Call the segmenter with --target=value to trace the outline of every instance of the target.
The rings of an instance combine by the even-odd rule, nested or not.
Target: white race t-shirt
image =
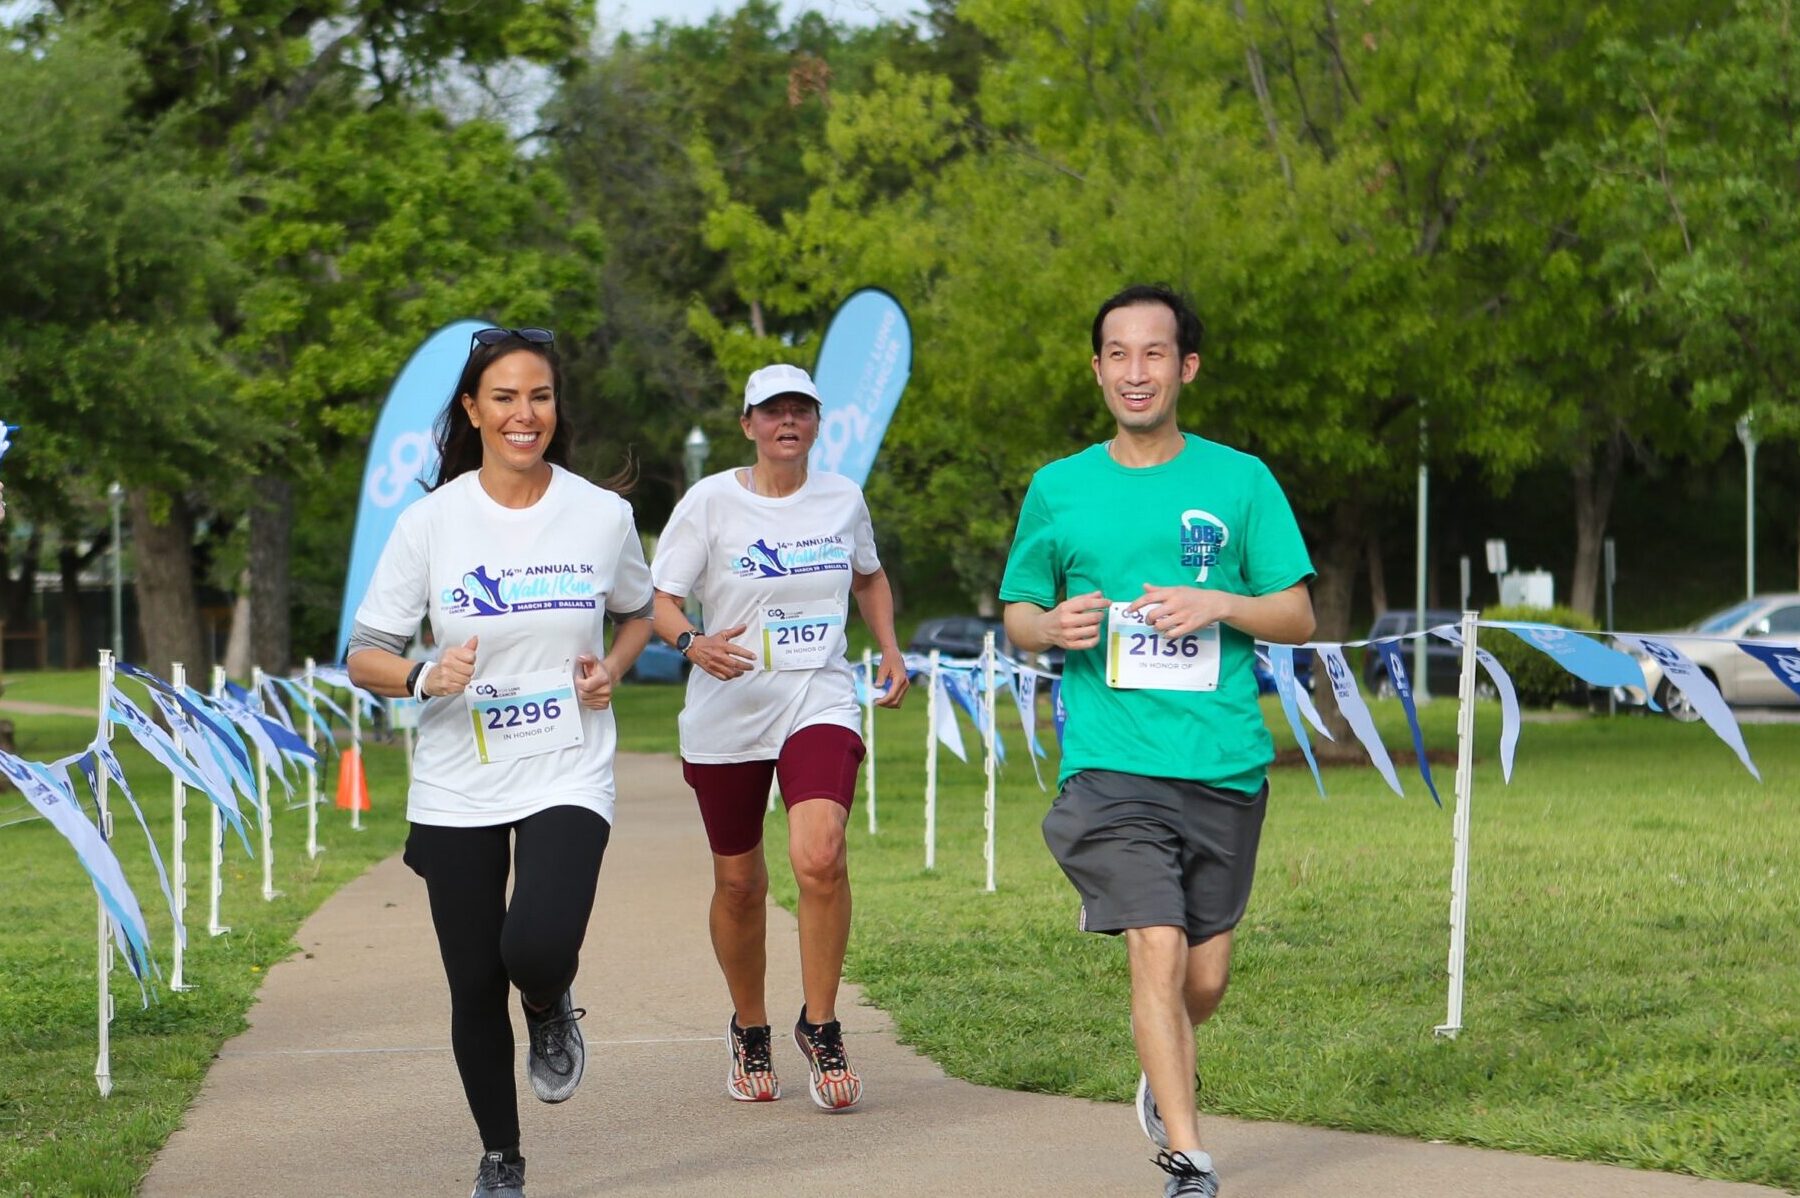
[[[786,739],[802,727],[828,723],[859,731],[860,713],[843,641],[853,573],[869,575],[880,569],[869,515],[860,487],[841,475],[814,471],[794,494],[778,498],[757,496],[740,483],[735,469],[702,479],[680,500],[659,540],[652,574],[656,588],[677,596],[694,595],[702,605],[707,634],[746,624],[736,642],[758,654],[752,672],[722,682],[696,666],[690,673],[679,725],[682,758],[696,764],[776,759]],[[818,653],[816,636],[826,637],[823,665],[785,669]]]
[[[629,613],[644,609],[652,595],[650,577],[629,504],[619,496],[557,466],[545,494],[528,509],[508,509],[489,497],[472,469],[404,510],[380,557],[355,620],[381,632],[411,637],[427,612],[439,651],[478,638],[473,684],[552,669],[572,674],[577,654],[604,655],[604,612]],[[421,711],[407,817],[418,824],[480,826],[508,823],[554,805],[582,806],[613,820],[615,729],[613,712],[579,708],[582,743],[535,755],[484,763],[478,754],[473,719],[464,695],[429,697]]]

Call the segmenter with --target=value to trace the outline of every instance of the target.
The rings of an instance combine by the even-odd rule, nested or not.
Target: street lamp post
[[[1746,541],[1746,598],[1755,595],[1755,456],[1758,443],[1751,415],[1747,414],[1736,421],[1736,434],[1744,448],[1746,476],[1746,498],[1745,519]]]
[[[690,429],[683,443],[683,458],[686,477],[684,491],[693,487],[702,477],[710,451],[710,441],[702,429],[697,424]],[[697,626],[701,625],[701,613],[697,599],[690,593],[683,606],[689,619]]]
[[[121,510],[123,490],[118,481],[113,481],[107,489],[111,522],[111,618],[112,652],[115,660],[124,661],[122,606]]]
[[[1415,586],[1416,632],[1423,633],[1426,625],[1428,552],[1428,498],[1429,494],[1428,433],[1426,417],[1422,405],[1419,423],[1419,453],[1416,513]],[[1426,636],[1420,635],[1413,640],[1413,689],[1416,702],[1428,702],[1430,698],[1426,669],[1427,657]]]
[[[684,490],[692,487],[702,476],[710,451],[710,441],[701,428],[697,425],[692,427],[683,444],[683,457],[686,476]]]

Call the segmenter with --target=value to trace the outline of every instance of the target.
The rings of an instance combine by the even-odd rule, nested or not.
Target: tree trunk
[[[1361,502],[1345,500],[1334,507],[1326,545],[1313,556],[1318,575],[1311,588],[1316,625],[1315,639],[1322,642],[1340,642],[1349,638],[1350,607],[1358,565],[1367,538]],[[1314,742],[1315,754],[1321,759],[1342,761],[1360,758],[1362,750],[1340,709],[1323,670],[1315,664],[1315,705],[1335,740]]]
[[[1366,550],[1372,610],[1372,615],[1377,617],[1386,612],[1389,607],[1381,542],[1378,532],[1372,530],[1367,535]]]
[[[1594,617],[1602,563],[1602,545],[1617,481],[1622,468],[1624,452],[1623,438],[1616,433],[1610,437],[1597,455],[1585,455],[1572,466],[1575,527],[1575,550],[1569,600],[1570,608],[1589,617]]]
[[[234,678],[248,678],[255,663],[251,648],[252,603],[249,591],[249,581],[247,575],[240,579],[240,588],[235,600],[226,644],[224,666],[228,676]]]
[[[250,635],[249,650],[252,663],[273,674],[286,674],[290,664],[290,558],[293,493],[290,479],[264,474],[253,482],[254,497],[249,514],[249,577]]]
[[[79,550],[71,532],[64,528],[58,554],[64,629],[64,666],[68,669],[77,669],[91,663],[83,637],[80,591],[80,574],[111,547],[110,531],[104,531],[91,542],[85,553]]]
[[[84,655],[79,584],[80,555],[74,541],[65,533],[60,545],[58,556],[63,631],[63,668],[71,670],[80,668]]]
[[[35,593],[38,563],[43,547],[43,532],[41,527],[34,525],[29,535],[26,549],[20,564],[19,576],[12,590],[6,613],[7,622],[15,625],[22,633],[35,625],[32,615],[32,601]]]
[[[140,626],[145,652],[144,667],[167,679],[173,662],[184,662],[190,678],[205,678],[210,669],[198,611],[192,559],[193,517],[185,498],[133,488],[127,493],[133,544],[133,562]]]

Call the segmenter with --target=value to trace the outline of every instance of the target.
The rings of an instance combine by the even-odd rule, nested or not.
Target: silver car
[[[1765,664],[1731,643],[1737,640],[1765,640],[1800,645],[1800,593],[1759,595],[1707,616],[1687,629],[1656,635],[1677,645],[1714,681],[1726,701],[1735,706],[1800,706],[1800,696],[1783,684]],[[1642,667],[1649,693],[1654,695],[1658,704],[1679,720],[1690,721],[1700,718],[1697,709],[1675,688],[1654,660],[1633,652]],[[1624,702],[1643,704],[1645,693],[1634,687],[1624,687],[1617,696]],[[1682,633],[1723,639],[1691,639]]]

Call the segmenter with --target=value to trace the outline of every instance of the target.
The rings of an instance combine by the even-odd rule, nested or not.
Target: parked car
[[[1800,643],[1800,592],[1759,595],[1708,615],[1685,629],[1663,634],[1703,670],[1727,702],[1736,706],[1800,706],[1800,696],[1783,684],[1765,664],[1738,648],[1734,640],[1761,640]],[[1656,702],[1678,720],[1691,721],[1699,718],[1699,712],[1670,682],[1655,659],[1633,652],[1644,672],[1648,693],[1655,696]],[[1634,687],[1621,687],[1616,693],[1621,702],[1644,704],[1646,692]],[[1682,632],[1694,636],[1723,638],[1718,640],[1683,637]]]
[[[1297,648],[1294,653],[1295,682],[1309,692],[1314,690],[1314,677],[1313,673],[1314,651],[1308,648]],[[1258,686],[1259,695],[1275,694],[1277,690],[1272,672],[1265,666],[1260,656],[1254,660],[1253,667]]]
[[[1426,669],[1425,682],[1428,693],[1435,695],[1454,695],[1459,687],[1461,671],[1461,648],[1437,636],[1425,635]],[[1367,636],[1371,641],[1408,634],[1419,628],[1417,609],[1392,609],[1377,616]],[[1395,693],[1382,654],[1372,646],[1366,651],[1363,672],[1364,687],[1380,698],[1394,697]],[[1461,612],[1443,609],[1426,609],[1424,627],[1428,629],[1446,624],[1460,624]],[[1400,645],[1410,677],[1414,669],[1414,644],[1409,641]]]
[[[667,643],[653,636],[626,677],[629,682],[679,683],[685,680],[691,668],[691,662]]]
[[[948,657],[978,657],[983,650],[985,634],[992,630],[1000,650],[1011,655],[1011,646],[1005,635],[1003,622],[998,619],[973,616],[952,616],[924,620],[917,626],[907,646],[907,652],[927,654],[935,650]]]

